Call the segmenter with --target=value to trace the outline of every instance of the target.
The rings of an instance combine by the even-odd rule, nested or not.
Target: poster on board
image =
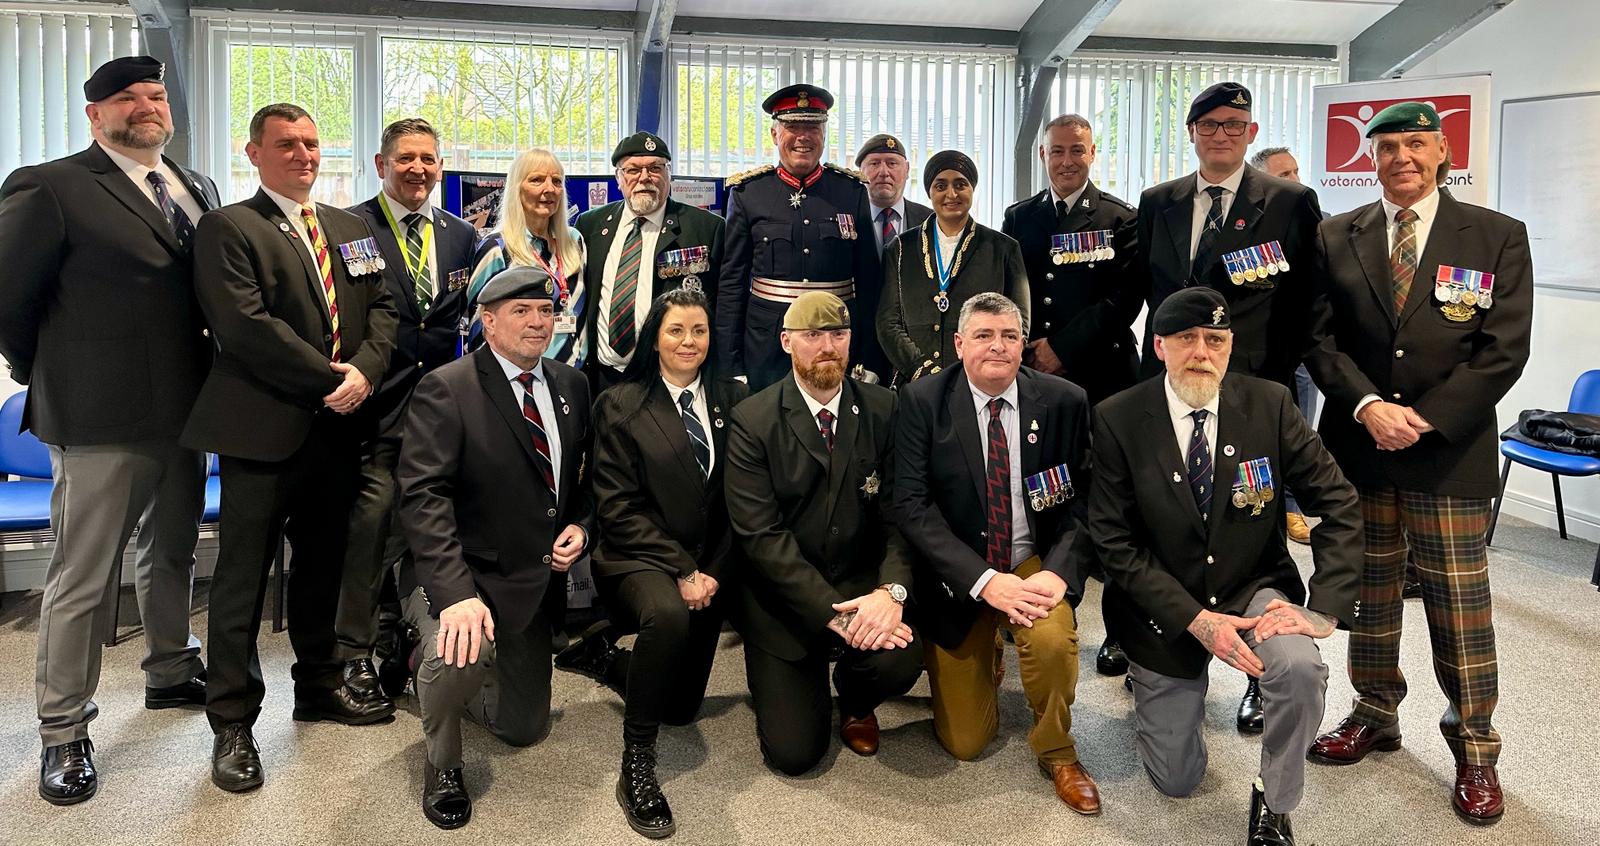
[[[1364,132],[1372,117],[1388,105],[1413,100],[1427,102],[1440,114],[1442,129],[1451,147],[1451,168],[1446,182],[1453,197],[1475,205],[1488,206],[1493,164],[1489,159],[1490,74],[1391,79],[1317,86],[1313,90],[1314,127],[1312,156],[1301,167],[1314,175],[1309,184],[1316,189],[1322,209],[1335,215],[1374,201],[1382,195]]]
[[[505,182],[505,174],[459,171],[447,171],[442,180],[443,208],[466,219],[482,234],[493,228],[496,222]],[[565,180],[568,203],[568,223],[573,223],[582,212],[623,198],[614,176],[592,175],[569,175]],[[671,198],[721,215],[726,197],[725,179],[716,177],[676,176],[673,180]]]

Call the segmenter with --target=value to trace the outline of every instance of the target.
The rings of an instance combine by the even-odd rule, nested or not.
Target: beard
[[[107,129],[105,133],[107,139],[116,145],[133,149],[157,149],[165,146],[173,136],[173,130],[159,123],[144,121],[113,130]]]
[[[1173,374],[1171,382],[1175,393],[1192,408],[1200,408],[1210,403],[1219,392],[1222,375],[1212,364],[1199,365],[1201,371],[1185,368]]]
[[[627,207],[635,214],[641,216],[647,216],[659,208],[663,194],[659,191],[637,190],[627,198]]]
[[[843,380],[847,361],[843,358],[806,364],[794,360],[795,371],[801,380],[809,385],[822,391],[830,391],[839,387]]]

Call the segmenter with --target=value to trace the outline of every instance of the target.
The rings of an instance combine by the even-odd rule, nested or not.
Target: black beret
[[[610,160],[615,167],[622,159],[631,156],[656,156],[670,161],[672,157],[665,141],[652,133],[641,131],[621,140],[615,149]]]
[[[518,265],[506,268],[490,279],[478,293],[476,303],[480,305],[487,305],[507,299],[554,299],[555,286],[548,273],[539,267]]]
[[[772,93],[762,103],[763,110],[776,120],[810,122],[825,122],[834,103],[831,93],[817,86],[802,83],[784,87]]]
[[[1434,108],[1426,103],[1412,101],[1390,105],[1379,112],[1368,125],[1364,136],[1369,138],[1376,134],[1385,133],[1431,131],[1441,131],[1439,116]]]
[[[1240,109],[1247,112],[1251,111],[1252,97],[1247,87],[1235,82],[1225,81],[1213,85],[1205,89],[1193,100],[1187,115],[1185,125],[1192,124],[1202,116],[1214,109],[1223,106]]]
[[[114,59],[98,67],[84,83],[83,89],[87,102],[97,102],[105,99],[136,83],[152,82],[164,85],[164,64],[150,56],[133,56]]]
[[[1152,319],[1152,333],[1157,336],[1170,336],[1195,328],[1226,329],[1231,327],[1227,301],[1220,292],[1206,286],[1192,286],[1180,290],[1168,296],[1157,308]]]
[[[875,153],[890,153],[899,155],[903,158],[907,158],[904,146],[893,134],[881,133],[870,137],[859,150],[854,161],[859,168],[866,157]]]
[[[975,189],[978,182],[977,168],[971,159],[964,153],[954,150],[943,150],[931,156],[921,172],[925,192],[931,192],[931,186],[938,174],[946,170],[954,170],[966,177]]]

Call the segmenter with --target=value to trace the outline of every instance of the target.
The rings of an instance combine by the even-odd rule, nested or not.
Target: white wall
[[[1516,0],[1413,69],[1409,77],[1490,71],[1494,101],[1490,135],[1494,146],[1491,156],[1536,156],[1537,150],[1497,150],[1502,100],[1600,91],[1600,64],[1595,33],[1600,31],[1600,4],[1590,0]],[[1600,368],[1600,295],[1537,290],[1535,300],[1531,358],[1521,380],[1498,406],[1501,427],[1510,425],[1524,408],[1564,409],[1575,377],[1585,370]],[[1513,469],[1503,512],[1555,526],[1554,500],[1548,475],[1525,468]],[[1600,478],[1568,479],[1562,490],[1570,533],[1600,541]],[[1600,211],[1600,198],[1594,198],[1596,211]]]

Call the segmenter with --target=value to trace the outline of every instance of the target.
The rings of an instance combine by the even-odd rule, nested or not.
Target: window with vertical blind
[[[92,141],[81,87],[93,69],[111,58],[141,53],[139,36],[132,16],[111,6],[75,5],[66,9],[0,1],[0,104],[0,181],[16,168],[58,158],[84,149]]]
[[[1312,132],[1311,87],[1338,81],[1338,69],[1333,63],[1282,63],[1080,54],[1064,62],[1053,86],[1044,122],[1057,115],[1077,112],[1094,125],[1097,154],[1090,176],[1101,188],[1136,204],[1142,190],[1196,169],[1196,165],[1184,122],[1191,99],[1207,86],[1223,80],[1239,81],[1255,95],[1251,114],[1261,128],[1252,150],[1267,146],[1285,146],[1302,158],[1310,148]],[[1049,182],[1046,173],[1036,168],[1036,189],[1042,190]]]
[[[676,172],[691,175],[724,176],[777,160],[769,132],[770,120],[759,105],[776,88],[802,80],[823,87],[835,96],[824,160],[852,167],[859,145],[878,132],[892,132],[908,147],[911,167],[906,196],[925,202],[920,167],[933,152],[954,148],[970,154],[980,171],[974,215],[986,224],[997,225],[1005,204],[1012,133],[1011,92],[1015,70],[1012,57],[997,53],[828,46],[783,47],[687,39],[673,41],[667,132],[674,151]]]

